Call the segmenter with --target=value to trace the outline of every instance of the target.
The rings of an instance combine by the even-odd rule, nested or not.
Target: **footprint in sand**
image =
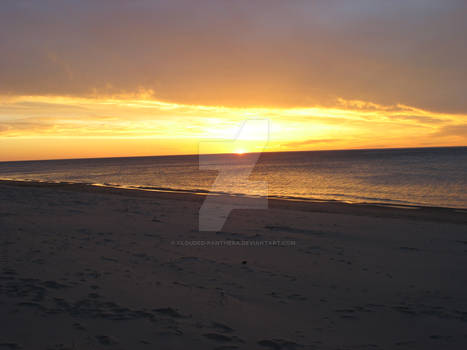
[[[303,348],[304,346],[300,344],[298,344],[294,342],[281,339],[273,339],[271,340],[264,340],[258,341],[258,345],[271,349],[276,350],[294,350]]]
[[[104,335],[97,335],[96,338],[99,342],[100,344],[108,346],[113,345],[119,344],[118,343],[118,341],[114,338],[110,336]]]

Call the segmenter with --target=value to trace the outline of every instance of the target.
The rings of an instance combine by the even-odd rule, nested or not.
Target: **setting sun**
[[[243,149],[239,149],[235,151],[235,154],[240,155],[244,154],[245,153],[247,152]]]

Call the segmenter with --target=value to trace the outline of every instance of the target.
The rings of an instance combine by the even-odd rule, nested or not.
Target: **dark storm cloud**
[[[229,1],[225,0],[205,1],[180,0],[150,1],[7,1],[0,2],[0,94],[57,94],[78,95],[132,92],[140,88],[154,90],[155,98],[186,103],[241,105],[330,105],[339,97],[392,105],[398,103],[439,111],[467,113],[467,39],[467,6],[465,1],[437,1],[433,0],[397,1],[358,0],[354,1]]]

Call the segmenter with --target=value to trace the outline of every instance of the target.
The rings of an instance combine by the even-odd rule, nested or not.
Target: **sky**
[[[234,138],[243,122],[249,119],[268,119],[270,124],[269,142],[265,151],[402,147],[467,146],[467,2],[462,0],[396,0],[312,1],[248,0],[86,1],[39,1],[3,0],[0,6],[0,160],[11,160],[178,154],[195,154],[204,140],[228,140]],[[257,151],[252,144],[246,151]]]

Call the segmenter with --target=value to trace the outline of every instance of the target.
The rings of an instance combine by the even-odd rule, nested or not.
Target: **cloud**
[[[443,119],[430,116],[418,115],[389,115],[388,118],[392,120],[401,120],[414,121],[423,124],[435,125],[438,124],[446,123],[446,119]]]
[[[348,2],[323,0],[311,1],[298,0],[292,2],[275,0],[231,1],[226,0],[198,1],[187,0],[98,2],[89,0],[75,1],[6,1],[0,3],[0,69],[2,73],[0,93],[16,95],[50,95],[85,96],[129,93],[142,89],[154,90],[154,99],[189,104],[239,106],[338,106],[337,99],[369,101],[386,106],[402,104],[435,111],[467,113],[467,47],[464,34],[467,30],[466,1],[377,1],[359,0]]]
[[[438,136],[436,137],[443,136],[458,136],[463,138],[467,141],[467,124],[456,124],[454,125],[447,125],[442,127],[442,128],[435,132],[433,136]]]
[[[154,100],[145,95],[129,95],[87,98],[64,96],[0,96],[0,159],[38,159],[95,156],[122,156],[160,154],[194,154],[197,150],[196,145],[203,139],[229,140],[235,138],[240,125],[247,119],[270,119],[270,140],[267,150],[272,151],[315,149],[333,149],[459,145],[467,144],[465,136],[467,115],[443,114],[406,106],[394,112],[393,106],[378,105],[373,103],[371,107],[343,108],[310,107],[279,108],[235,107],[182,104]]]
[[[285,143],[284,146],[291,147],[295,147],[308,146],[318,144],[323,144],[334,143],[342,140],[334,139],[308,139],[308,140],[293,142]]]

